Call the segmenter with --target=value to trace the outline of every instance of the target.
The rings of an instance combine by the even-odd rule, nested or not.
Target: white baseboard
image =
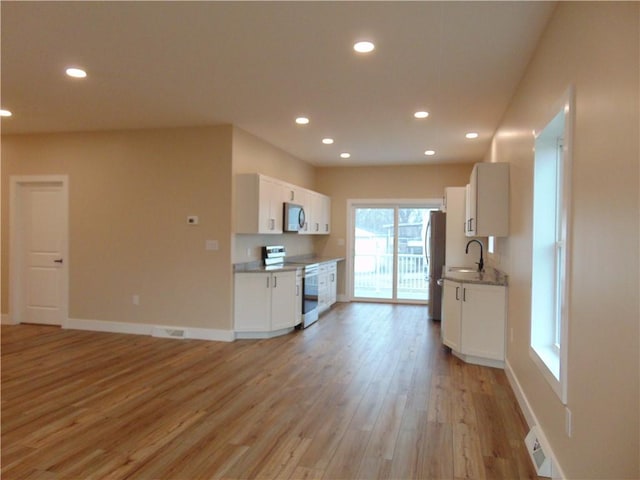
[[[533,410],[508,360],[505,363],[505,371],[507,378],[528,424],[529,428],[536,426],[539,440],[545,452],[551,458],[551,472],[553,480],[563,480],[567,478],[557,459]]]
[[[266,339],[273,338],[287,334],[293,332],[295,328],[287,328],[276,331],[270,332],[241,332],[235,331],[235,339]]]
[[[11,318],[10,314],[1,314],[0,319],[0,324],[5,325],[12,325],[14,324]]]
[[[462,360],[466,363],[495,368],[504,369],[505,367],[505,362],[501,360],[497,360],[481,357],[470,355],[462,354],[454,350],[451,350],[451,353]]]
[[[113,322],[97,320],[75,319],[70,318],[62,328],[103,332],[145,335],[167,338],[192,339],[232,342],[235,339],[233,331],[228,330],[198,328],[194,327],[182,327],[163,325],[138,324],[123,322]]]

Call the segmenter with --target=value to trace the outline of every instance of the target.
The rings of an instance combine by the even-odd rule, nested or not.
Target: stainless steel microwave
[[[284,205],[284,220],[283,224],[285,232],[296,232],[300,231],[304,228],[305,222],[305,214],[303,206],[296,204],[285,202]]]

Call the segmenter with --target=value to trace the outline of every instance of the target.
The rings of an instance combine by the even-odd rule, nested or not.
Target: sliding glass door
[[[396,204],[354,204],[351,209],[352,220],[351,243],[353,250],[352,270],[351,274],[353,298],[357,300],[398,301],[425,303],[428,299],[428,266],[425,260],[425,235],[430,210],[437,208],[427,204],[400,205]]]

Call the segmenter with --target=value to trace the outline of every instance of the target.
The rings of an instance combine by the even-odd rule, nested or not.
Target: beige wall
[[[639,25],[640,3],[569,3],[560,2],[498,131],[488,160],[511,162],[511,236],[499,244],[501,266],[510,274],[509,297],[509,330],[513,330],[514,338],[508,345],[508,360],[566,475],[570,478],[640,478],[639,453],[639,283],[638,279],[639,167]],[[553,116],[556,103],[571,84],[575,86],[576,110],[573,164],[573,211],[568,373],[568,406],[574,416],[572,437],[565,435],[565,409],[529,357],[532,213],[533,129],[540,129]]]
[[[258,173],[315,191],[315,168],[278,148],[239,128],[233,127],[233,174],[248,173]],[[271,235],[234,235],[233,263],[241,263],[261,260],[261,247],[265,245],[284,245],[289,256],[305,255],[313,253],[314,244],[312,236],[303,236],[292,233]]]
[[[230,330],[232,297],[231,240],[231,126],[218,127],[129,131],[116,132],[2,136],[2,313],[8,313],[8,246],[9,176],[14,175],[47,174],[65,174],[69,176],[70,219],[69,246],[70,255],[69,316],[76,319],[184,326]],[[219,241],[219,251],[205,251],[206,239]],[[199,226],[188,226],[186,220],[187,215],[199,215]],[[140,306],[134,306],[131,299],[134,294],[140,295]]]
[[[233,127],[233,173],[258,173],[309,189],[314,189],[315,177],[315,168],[311,165],[302,161],[282,150],[247,132],[237,127]]]
[[[435,165],[383,167],[335,167],[317,168],[316,190],[331,197],[331,235],[315,237],[315,251],[320,255],[346,258],[347,220],[347,201],[351,199],[424,199],[443,198],[445,188],[449,186],[462,186],[467,185],[473,164],[449,164],[445,165]],[[338,293],[345,296],[345,262],[339,264],[338,277]]]

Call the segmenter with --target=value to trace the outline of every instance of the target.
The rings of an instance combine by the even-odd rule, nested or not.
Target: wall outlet
[[[187,217],[187,224],[192,225],[198,225],[199,221],[199,217],[194,215]]]
[[[140,305],[140,297],[138,294],[134,294],[132,297],[132,301],[133,305],[137,306]]]

